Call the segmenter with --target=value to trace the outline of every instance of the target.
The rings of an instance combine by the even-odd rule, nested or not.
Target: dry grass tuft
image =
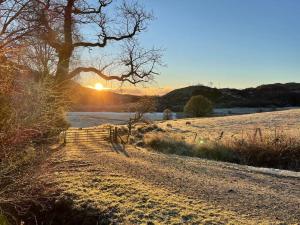
[[[162,153],[204,158],[209,159],[236,163],[249,165],[293,170],[300,171],[300,143],[299,138],[286,134],[282,132],[273,134],[270,132],[263,134],[258,128],[253,135],[245,134],[238,136],[233,136],[224,138],[224,132],[221,132],[217,138],[199,137],[196,136],[193,141],[181,135],[158,133],[149,133],[145,135],[144,140],[145,144],[153,149]]]
[[[52,197],[49,191],[45,197],[44,193],[47,188],[44,183],[39,180],[38,176],[43,173],[40,168],[49,153],[45,146],[42,145],[37,149],[31,145],[20,151],[15,152],[0,162],[0,225],[2,221],[10,221],[6,224],[20,224],[20,216],[27,214],[32,209],[29,207],[38,205],[42,207],[47,204],[50,198]]]

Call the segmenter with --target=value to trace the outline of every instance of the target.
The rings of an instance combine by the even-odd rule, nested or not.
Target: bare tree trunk
[[[156,67],[161,65],[161,55],[159,49],[144,49],[136,42],[135,37],[147,28],[147,22],[153,19],[152,14],[147,12],[138,4],[138,0],[128,1],[122,1],[114,7],[112,3],[119,1],[111,0],[99,0],[95,1],[77,0],[4,0],[0,0],[0,22],[0,36],[1,41],[0,46],[19,44],[19,40],[24,39],[24,44],[28,44],[27,38],[32,38],[41,39],[48,46],[55,50],[54,59],[51,63],[53,76],[59,84],[63,84],[81,73],[93,73],[105,80],[115,80],[121,82],[128,82],[132,84],[137,84],[141,82],[150,82],[157,74]],[[123,43],[122,47],[122,51],[118,59],[114,59],[101,69],[86,65],[79,66],[70,71],[74,50],[80,48],[90,49],[99,48],[104,48],[114,42]],[[91,27],[95,27],[93,34],[85,34],[81,32],[85,26]],[[107,74],[107,68],[115,66],[117,73],[113,75]],[[45,74],[50,71],[44,70]],[[12,10],[10,6],[15,6]],[[44,65],[48,66],[48,62]]]
[[[68,0],[68,1],[67,5],[65,9],[64,20],[64,43],[61,48],[59,52],[59,58],[56,75],[56,79],[59,81],[65,80],[63,79],[67,77],[67,76],[69,72],[70,65],[70,61],[74,49],[73,45],[72,32],[72,9],[74,5],[75,0]]]
[[[60,81],[64,80],[64,78],[68,75],[70,67],[70,60],[72,53],[72,51],[68,50],[67,52],[64,48],[59,54],[59,58],[57,66],[56,77],[57,80]]]

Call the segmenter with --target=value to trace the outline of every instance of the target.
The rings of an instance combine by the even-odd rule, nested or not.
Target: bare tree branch
[[[73,14],[81,15],[94,14],[98,14],[102,12],[102,9],[106,7],[112,3],[112,0],[98,0],[99,4],[98,8],[96,9],[95,7],[91,7],[88,5],[87,5],[82,9],[75,7],[74,8],[73,12],[75,13]]]
[[[93,67],[79,67],[70,72],[67,79],[71,79],[83,72],[91,72],[96,74],[102,78],[106,80],[115,80],[123,82],[128,82],[132,84],[136,84],[142,82],[147,82],[153,79],[154,75],[159,75],[155,70],[158,65],[162,65],[161,58],[160,49],[154,49],[146,50],[142,48],[134,41],[129,41],[124,47],[124,51],[122,55],[121,59],[117,66],[120,67],[124,67],[123,73],[118,76],[114,75],[115,76],[110,76],[105,74],[105,68],[100,70]]]
[[[160,51],[155,49],[146,50],[137,45],[135,40],[139,33],[143,31],[147,28],[147,23],[153,18],[152,14],[145,11],[137,2],[131,1],[124,1],[120,5],[117,0],[95,0],[93,1],[81,0],[1,0],[8,6],[13,6],[13,10],[9,7],[3,7],[3,11],[0,10],[0,22],[5,25],[0,30],[0,39],[1,33],[5,34],[6,42],[1,41],[0,46],[4,43],[14,42],[19,38],[25,39],[27,35],[32,36],[28,39],[27,43],[35,45],[32,40],[36,39],[36,43],[43,43],[55,50],[55,54],[52,55],[58,59],[51,61],[56,63],[55,74],[55,78],[59,83],[73,78],[82,73],[90,72],[95,74],[106,80],[113,80],[135,84],[152,80],[157,74],[156,67],[161,64],[161,58]],[[118,69],[111,75],[104,69],[100,70],[90,65],[83,65],[76,68],[74,65],[74,55],[80,50],[84,49],[105,48],[108,44],[113,42],[118,43],[127,43],[119,60],[114,59],[110,63],[106,61],[109,65],[114,64]],[[47,64],[43,59],[43,69]],[[86,30],[91,34],[85,34]],[[71,72],[70,68],[75,68]]]
[[[105,14],[103,14],[101,10],[113,1],[107,1],[110,3],[99,5],[99,11],[100,15],[99,22],[97,23],[100,29],[101,33],[98,34],[99,40],[98,42],[90,42],[84,41],[78,42],[73,44],[74,47],[98,47],[102,48],[106,46],[109,41],[120,41],[133,38],[138,33],[145,30],[145,22],[152,19],[152,15],[146,12],[137,5],[138,4],[129,5],[124,2],[119,9],[120,11],[119,16],[124,19],[118,23],[125,25],[113,34],[108,34],[107,27],[109,22],[106,18]]]
[[[20,21],[21,17],[25,15],[24,14],[30,2],[30,0],[19,0],[11,1],[7,0],[4,0],[0,1],[0,48],[4,48],[4,47],[14,43],[22,38],[26,36],[30,33],[30,27],[26,26],[25,25],[20,23]]]

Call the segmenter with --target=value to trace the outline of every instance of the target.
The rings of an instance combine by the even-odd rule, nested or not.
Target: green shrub
[[[168,120],[172,119],[172,111],[169,109],[165,109],[163,112],[163,120]]]
[[[204,97],[200,95],[196,96],[193,96],[186,104],[184,108],[185,115],[186,114],[190,116],[197,117],[206,116],[212,113],[213,109],[213,105],[211,101],[205,97]]]
[[[2,215],[0,211],[0,224],[3,225],[9,225],[7,218],[3,215]]]

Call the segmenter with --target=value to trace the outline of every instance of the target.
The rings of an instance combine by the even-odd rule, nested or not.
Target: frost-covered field
[[[134,117],[134,113],[126,112],[70,112],[68,113],[67,114],[67,119],[68,121],[71,125],[71,127],[89,127],[96,126],[109,123],[112,124],[125,124],[129,119]],[[163,113],[157,112],[153,113],[148,113],[144,116],[148,119],[156,121],[157,120],[162,120],[163,116]],[[174,118],[176,118],[176,114],[174,114]]]
[[[51,158],[47,160],[48,165],[46,172],[41,178],[49,182],[49,186],[56,185],[62,192],[61,196],[72,199],[74,209],[85,212],[86,209],[98,216],[106,212],[109,216],[107,223],[116,224],[279,224],[297,224],[300,219],[299,205],[300,201],[300,185],[298,173],[271,169],[258,168],[223,162],[218,162],[199,158],[157,153],[144,148],[138,148],[132,145],[128,145],[124,148],[106,143],[94,141],[68,144],[59,151],[55,151]],[[79,133],[85,130],[78,130]]]
[[[254,134],[256,129],[260,128],[263,136],[266,133],[276,135],[283,132],[286,134],[300,137],[300,109],[271,112],[259,113],[243,115],[228,116],[224,117],[202,118],[190,118],[166,121],[157,123],[161,128],[166,129],[169,133],[180,134],[187,136],[194,137],[195,133],[204,137],[217,138],[223,133],[223,137],[245,136]]]
[[[248,114],[260,112],[265,112],[280,111],[292,109],[297,109],[297,107],[284,107],[280,108],[262,107],[258,108],[252,107],[236,107],[232,108],[215,108],[214,110],[214,114],[217,115],[235,115]]]
[[[68,121],[71,125],[71,127],[89,127],[96,126],[109,123],[114,124],[124,124],[130,119],[128,118],[134,117],[134,113],[126,112],[68,112],[66,116]],[[214,111],[214,115],[218,116],[227,115],[237,115],[254,113],[259,112],[269,112],[275,109],[269,108],[215,108]],[[147,113],[146,118],[151,120],[158,121],[163,119],[163,113],[159,112],[152,113]],[[182,118],[184,117],[183,113],[173,113],[172,118],[175,119]],[[293,108],[280,108],[277,110],[287,110]]]
[[[66,145],[59,151],[55,151],[48,161],[47,174],[40,177],[48,182],[50,186],[54,184],[62,191],[62,196],[70,196],[74,209],[83,210],[89,209],[97,215],[108,212],[109,223],[124,224],[298,224],[300,217],[299,207],[300,201],[300,185],[299,172],[254,167],[172,154],[162,154],[149,149],[132,145],[122,146],[105,142],[99,142],[93,135],[90,142],[80,142]],[[181,119],[162,122],[157,122],[158,126],[162,127],[163,131],[152,130],[148,134],[152,132],[157,135],[180,135],[184,137],[193,137],[194,133],[210,135],[212,137],[219,135],[222,130],[225,136],[242,133],[242,130],[252,130],[260,126],[263,132],[268,129],[287,129],[296,134],[300,127],[300,110],[290,110],[281,112],[263,113],[248,115],[193,119]],[[78,133],[86,131],[83,129],[78,129]],[[156,126],[144,124],[140,126]]]

